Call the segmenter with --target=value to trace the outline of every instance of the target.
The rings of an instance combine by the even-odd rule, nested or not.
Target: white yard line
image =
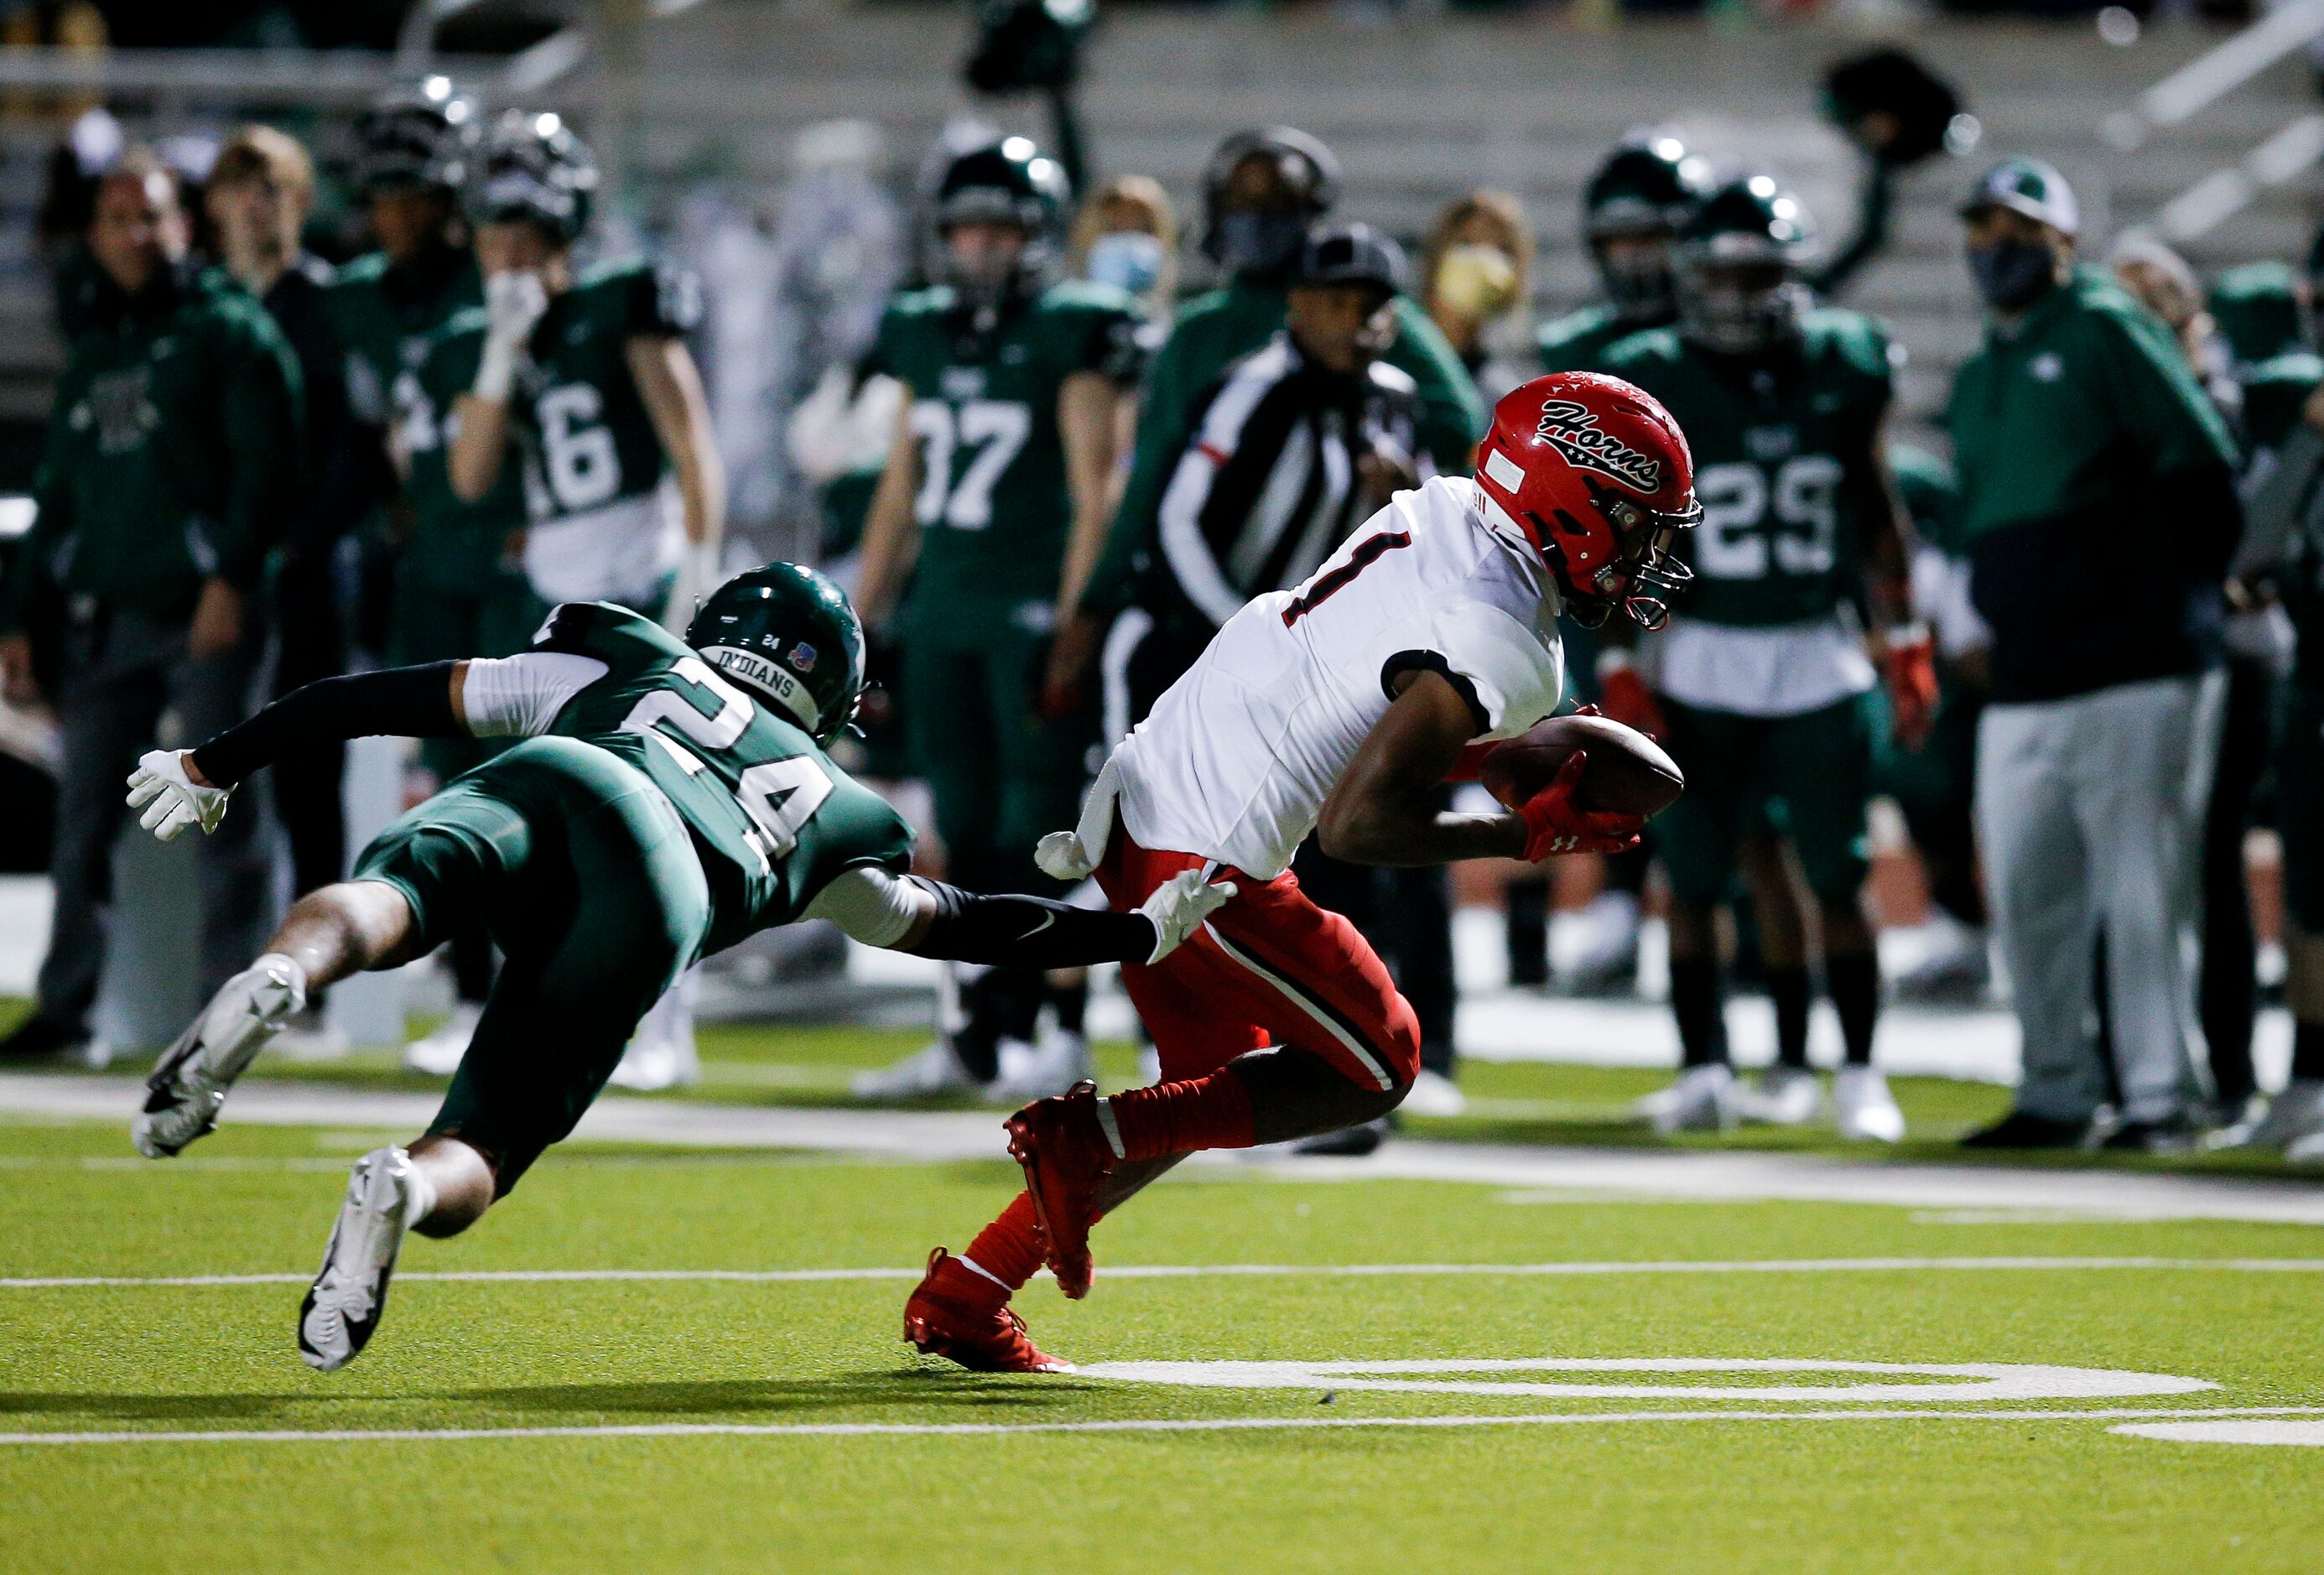
[[[1056,1433],[1159,1433],[1374,1429],[1444,1429],[1720,1422],[1845,1422],[1890,1420],[2034,1422],[2080,1421],[2131,1422],[2217,1418],[2311,1416],[2324,1414],[2324,1407],[2283,1406],[2236,1408],[2132,1408],[1967,1410],[1883,1408],[1812,1411],[1692,1410],[1466,1415],[1130,1419],[1048,1423],[672,1423],[571,1425],[513,1428],[213,1430],[0,1432],[0,1446],[68,1446],[243,1442],[422,1442],[580,1438],[798,1437],[946,1437]]]
[[[1705,1202],[1784,1200],[1895,1205],[1913,1209],[2036,1210],[2117,1219],[2209,1219],[2324,1226],[2324,1186],[2298,1182],[2116,1171],[1892,1164],[1802,1154],[1498,1147],[1399,1138],[1365,1159],[1250,1157],[1226,1153],[1196,1156],[1215,1176],[1222,1168],[1296,1181],[1432,1180],[1511,1188],[1577,1190]],[[1000,1113],[784,1109],[608,1096],[594,1104],[577,1128],[580,1138],[687,1147],[799,1150],[937,1162],[1007,1157]],[[436,1096],[374,1091],[265,1079],[238,1088],[225,1112],[228,1124],[312,1126],[419,1132],[436,1111]],[[141,1096],[138,1079],[118,1076],[0,1073],[0,1114],[40,1119],[118,1120],[124,1128]]]
[[[2324,1274],[2324,1258],[2214,1258],[2137,1256],[2098,1257],[1895,1257],[1794,1259],[1338,1265],[1232,1264],[1207,1266],[1139,1265],[1101,1267],[1101,1276],[1108,1281],[1222,1277],[1416,1277],[1465,1276],[1567,1277],[1818,1274],[1840,1273],[2176,1271],[2276,1274]],[[420,1282],[496,1284],[697,1281],[766,1284],[917,1280],[926,1271],[910,1267],[841,1267],[779,1270],[675,1269],[563,1269],[405,1272],[395,1276],[398,1285]],[[158,1276],[0,1276],[0,1290],[43,1290],[92,1287],[215,1287],[309,1283],[311,1272]]]

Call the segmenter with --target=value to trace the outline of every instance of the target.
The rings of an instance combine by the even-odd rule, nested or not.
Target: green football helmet
[[[366,194],[376,190],[431,187],[456,193],[464,186],[479,134],[479,118],[473,102],[455,89],[448,77],[430,76],[415,86],[391,90],[356,117],[355,177],[358,189]]]
[[[1674,307],[1668,250],[1710,189],[1710,164],[1668,131],[1643,130],[1630,132],[1602,162],[1585,186],[1582,203],[1584,235],[1608,298],[1623,318],[1643,322],[1667,319]]]
[[[767,702],[779,714],[792,719],[819,742],[827,742],[853,720],[863,691],[866,659],[862,626],[844,591],[820,572],[798,565],[776,561],[725,581],[701,606],[686,631],[686,641],[714,666]]]
[[[466,205],[471,221],[481,224],[530,221],[570,245],[587,230],[599,177],[593,152],[556,114],[509,109],[493,124],[473,161],[476,176],[468,191]]]
[[[1704,199],[1683,233],[1674,255],[1680,331],[1688,340],[1714,352],[1746,355],[1764,352],[1795,336],[1812,301],[1799,271],[1812,232],[1804,207],[1770,175],[1754,174],[1731,180]]]
[[[1011,135],[955,155],[945,167],[930,197],[929,217],[937,243],[936,273],[950,281],[965,304],[989,307],[1013,293],[1034,294],[1045,286],[1060,256],[1070,193],[1061,167],[1026,137]],[[952,256],[945,241],[954,226],[978,222],[1014,225],[1023,235],[1023,249],[1005,275],[982,277],[964,271]]]

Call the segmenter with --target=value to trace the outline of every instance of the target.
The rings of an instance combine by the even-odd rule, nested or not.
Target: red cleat
[[[1087,1238],[1099,1215],[1094,1202],[1099,1184],[1112,1169],[1116,1158],[1099,1120],[1094,1082],[1085,1080],[1063,1095],[1043,1099],[1027,1106],[1007,1122],[1010,1154],[1019,1162],[1045,1240],[1047,1264],[1066,1298],[1078,1299],[1087,1296],[1094,1272]]]
[[[927,1274],[908,1299],[905,1312],[903,1339],[920,1351],[945,1359],[973,1372],[1055,1373],[1073,1371],[1072,1364],[1042,1352],[1029,1340],[1023,1320],[1004,1302],[992,1303],[990,1294],[1000,1287],[967,1267],[940,1247],[931,1252]]]

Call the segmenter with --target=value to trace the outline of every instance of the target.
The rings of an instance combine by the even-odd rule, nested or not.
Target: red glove
[[[1490,740],[1473,742],[1464,747],[1453,766],[1444,778],[1447,782],[1470,782],[1478,780],[1483,759],[1505,741]]]
[[[1567,760],[1549,786],[1534,796],[1520,811],[1528,831],[1523,858],[1533,863],[1552,856],[1579,853],[1616,853],[1637,846],[1645,817],[1582,808],[1573,800],[1586,765],[1586,753],[1578,751]]]
[[[1667,734],[1668,725],[1650,688],[1634,668],[1624,666],[1608,668],[1600,677],[1600,684],[1604,715],[1652,737],[1659,738]]]
[[[1907,751],[1919,750],[1929,736],[1940,698],[1933,639],[1925,626],[1914,625],[1888,631],[1879,659],[1892,708],[1894,732],[1896,741]]]

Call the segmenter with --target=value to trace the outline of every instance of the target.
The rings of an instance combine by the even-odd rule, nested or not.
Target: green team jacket
[[[217,576],[244,585],[256,581],[288,521],[303,469],[302,391],[295,355],[263,307],[220,274],[187,269],[166,275],[132,299],[107,286],[91,321],[73,342],[58,389],[35,493],[39,513],[0,604],[0,627],[20,628],[34,599],[53,589],[165,622],[189,617],[204,580]]]
[[[1880,323],[1856,312],[1826,309],[1808,315],[1794,357],[1763,363],[1707,354],[1687,343],[1674,327],[1651,330],[1625,338],[1607,352],[1601,370],[1636,383],[1665,405],[1686,436],[1704,518],[1680,548],[1695,576],[1674,608],[1688,619],[1739,626],[1767,626],[1829,615],[1861,585],[1859,539],[1868,511],[1890,506],[1873,447],[1892,396],[1892,343]]]
[[[1160,502],[1205,398],[1230,365],[1264,345],[1285,326],[1287,290],[1283,285],[1237,282],[1189,301],[1179,309],[1168,338],[1152,363],[1142,388],[1132,471],[1086,600],[1092,611],[1110,613],[1127,602],[1138,558],[1154,539]],[[1394,303],[1397,336],[1383,360],[1414,377],[1421,407],[1418,438],[1440,473],[1467,474],[1486,429],[1487,412],[1471,378],[1440,330],[1411,299],[1399,296]]]
[[[704,955],[722,950],[758,931],[795,921],[822,888],[848,868],[874,865],[902,874],[909,869],[913,834],[895,810],[835,765],[809,736],[710,667],[693,649],[642,615],[604,603],[573,603],[555,609],[530,649],[595,658],[609,669],[564,704],[549,732],[603,747],[642,771],[669,797],[691,834],[712,895],[712,921]]]
[[[449,397],[435,398],[423,392],[419,374],[436,339],[461,312],[481,305],[481,280],[470,254],[456,251],[420,268],[393,269],[383,253],[367,255],[342,268],[327,299],[347,353],[348,406],[359,422],[393,431],[409,466],[401,486],[411,533],[404,549],[406,571],[429,585],[454,592],[472,592],[488,581],[504,555],[508,534],[523,524],[521,487],[514,474],[504,474],[486,498],[470,505],[450,489],[447,450]]]
[[[909,427],[920,448],[922,479],[914,511],[923,533],[906,621],[915,625],[954,620],[964,599],[979,603],[980,616],[1006,617],[1005,608],[1054,600],[1074,512],[1057,417],[1059,389],[1071,375],[1092,371],[1125,384],[1135,381],[1140,358],[1139,315],[1131,298],[1107,286],[1067,281],[1010,307],[986,334],[973,333],[956,309],[953,290],[943,286],[899,294],[884,316],[867,370],[895,376],[913,393]]]

